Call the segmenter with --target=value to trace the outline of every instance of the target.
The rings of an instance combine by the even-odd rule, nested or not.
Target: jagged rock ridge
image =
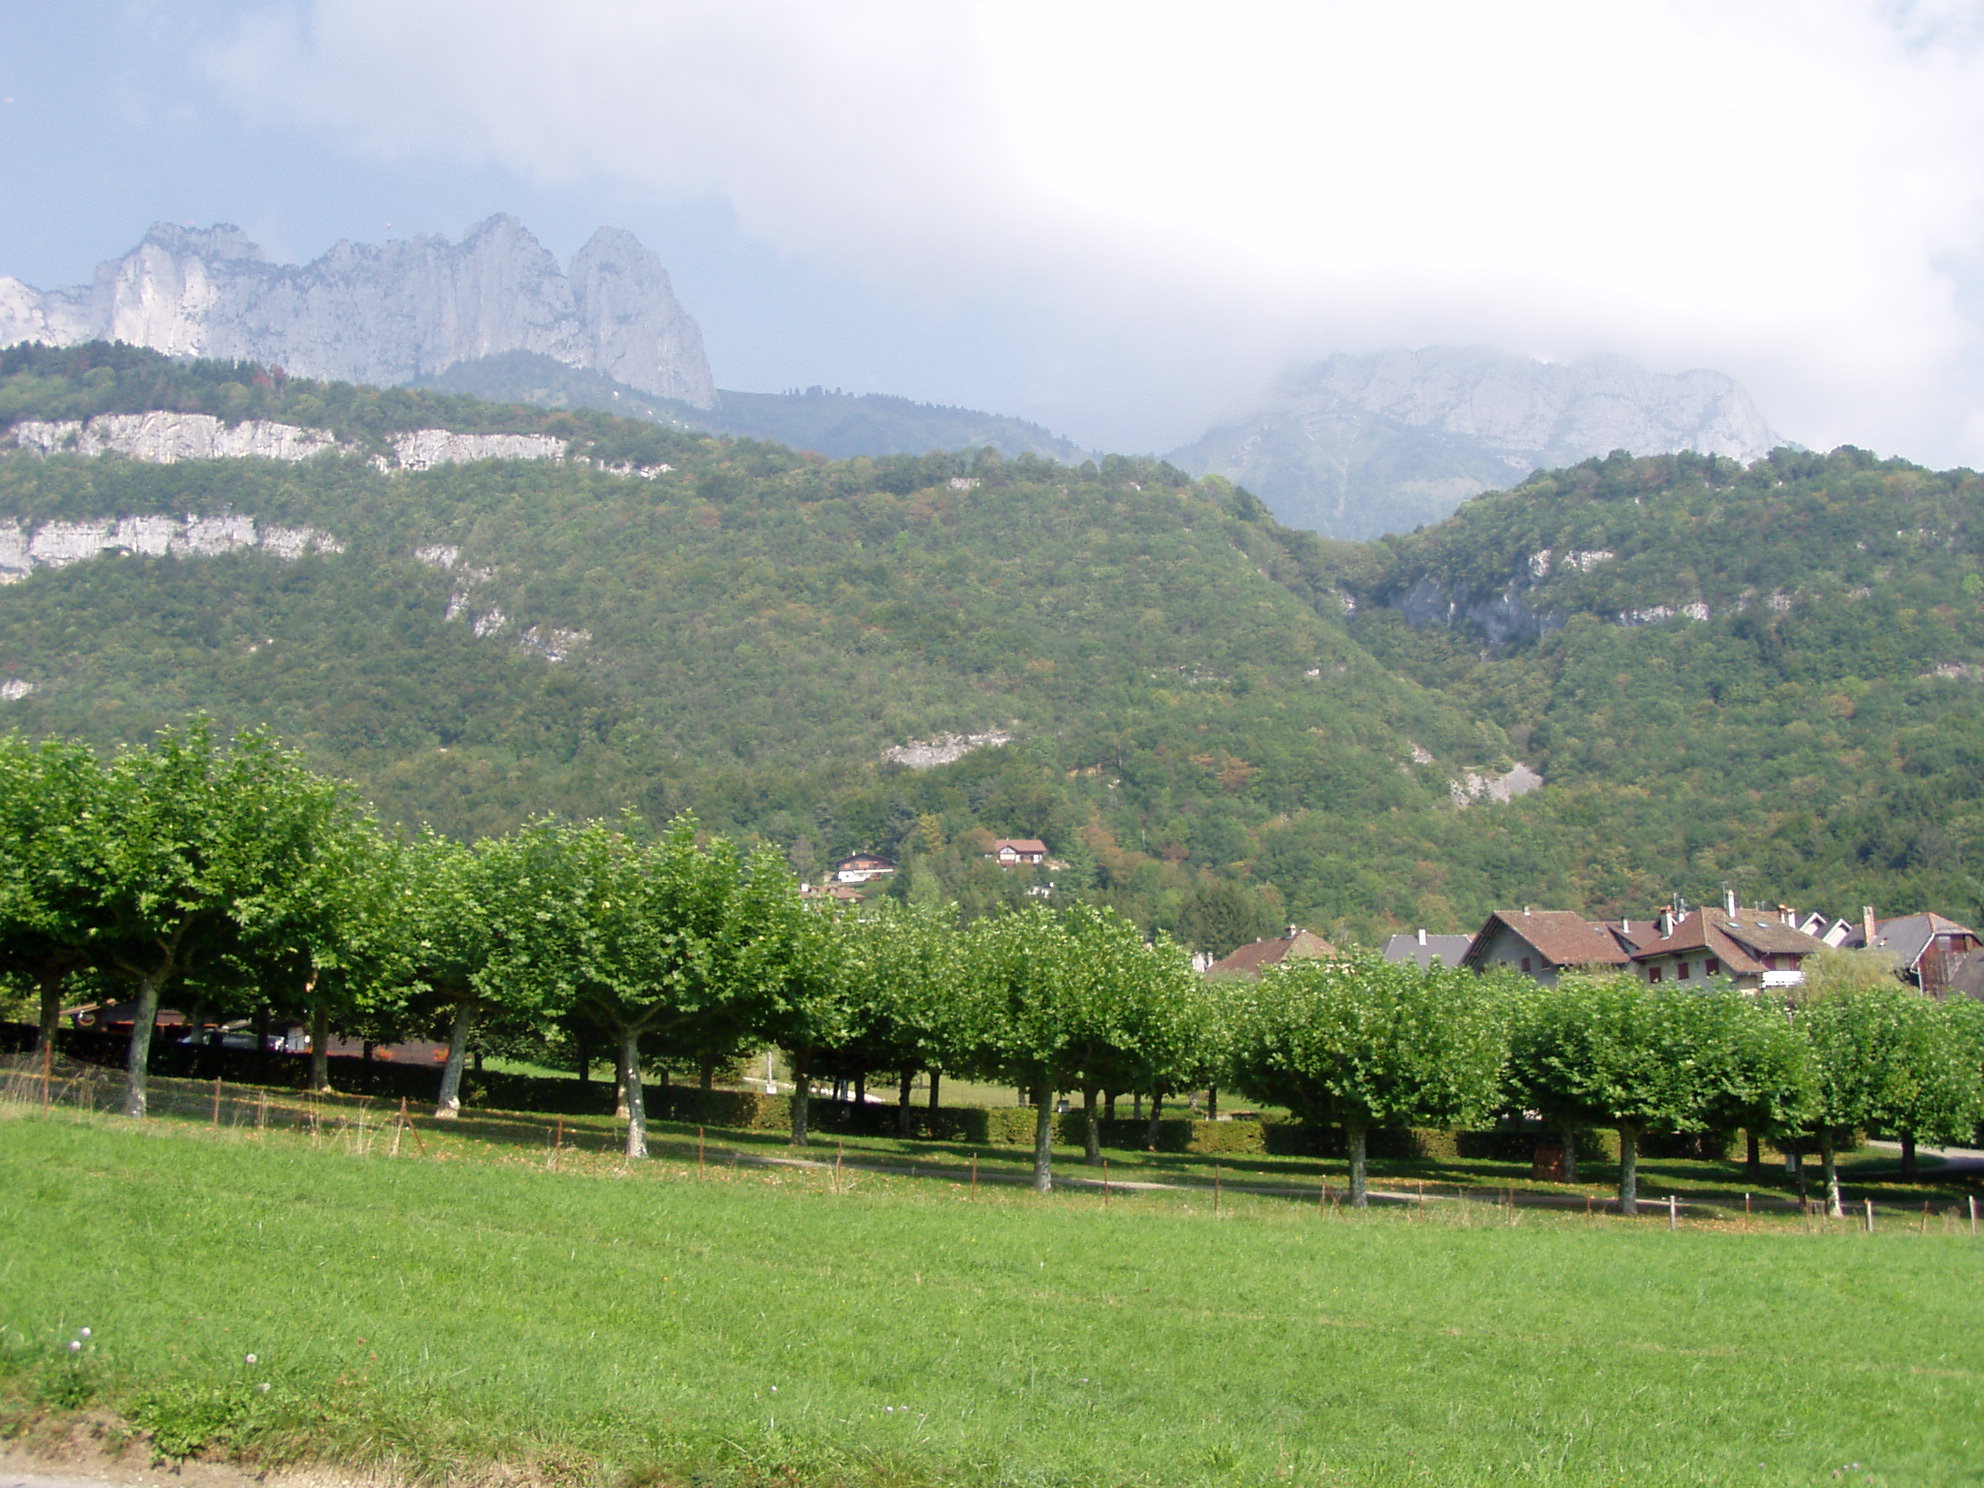
[[[701,408],[713,407],[714,391],[699,328],[674,297],[665,267],[628,232],[602,227],[564,268],[516,218],[500,214],[468,230],[457,244],[438,234],[372,245],[342,242],[310,265],[273,265],[239,228],[223,225],[203,230],[158,223],[126,257],[101,264],[91,284],[40,292],[16,279],[0,278],[0,345],[33,340],[62,346],[98,339],[128,342],[168,353],[277,363],[296,375],[390,385],[430,377],[460,362],[520,349],[604,373],[621,383]]]
[[[1260,497],[1280,521],[1346,539],[1366,539],[1441,520],[1473,494],[1515,484],[1536,469],[1567,465],[1620,448],[1640,455],[1690,450],[1750,461],[1781,443],[1738,383],[1715,371],[1656,374],[1616,356],[1553,364],[1484,348],[1433,347],[1336,356],[1288,374],[1271,408],[1215,430],[1169,456],[1184,469],[1234,478]]]

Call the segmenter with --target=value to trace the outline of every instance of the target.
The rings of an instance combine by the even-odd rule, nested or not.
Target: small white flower
[[[271,1387],[269,1383],[265,1382],[258,1385],[258,1393],[267,1394]]]
[[[71,1352],[79,1352],[82,1347],[81,1341],[72,1340],[68,1346]]]
[[[773,1385],[770,1389],[771,1393],[778,1393],[778,1387]]]
[[[92,1335],[92,1329],[86,1326],[79,1329],[79,1336],[84,1339],[89,1339]]]
[[[892,1406],[885,1406],[885,1412],[890,1413],[894,1413],[896,1407]]]
[[[255,1365],[258,1361],[258,1356],[252,1352],[246,1355],[245,1362],[249,1365]]]

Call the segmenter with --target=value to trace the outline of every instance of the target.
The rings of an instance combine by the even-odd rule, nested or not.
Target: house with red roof
[[[1563,972],[1580,969],[1621,970],[1629,964],[1631,953],[1610,928],[1571,911],[1541,910],[1525,906],[1521,911],[1495,910],[1470,943],[1459,964],[1481,972],[1499,966],[1517,970],[1547,985],[1554,985]]]
[[[1047,858],[1048,849],[1041,839],[997,839],[985,856],[998,862],[1002,867],[1023,866],[1038,866],[1044,864]]]
[[[1310,931],[1290,925],[1281,936],[1261,939],[1240,947],[1205,969],[1207,978],[1259,977],[1268,967],[1292,961],[1312,959],[1334,959],[1340,954],[1333,944]]]

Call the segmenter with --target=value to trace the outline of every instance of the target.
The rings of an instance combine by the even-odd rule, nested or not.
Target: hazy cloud
[[[319,0],[242,23],[211,61],[234,95],[284,120],[325,126],[376,156],[450,156],[554,182],[600,178],[657,198],[712,192],[731,201],[745,231],[787,253],[916,297],[1007,295],[1179,361],[1220,367],[1381,344],[1480,341],[1558,356],[1613,349],[1665,370],[1710,364],[1744,377],[1786,434],[1984,463],[1984,360],[1979,354],[1984,44],[1973,5],[1800,0],[1484,6],[1478,0],[1233,6],[1144,3],[660,3],[650,0]]]

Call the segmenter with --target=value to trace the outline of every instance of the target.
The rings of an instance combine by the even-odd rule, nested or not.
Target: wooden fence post
[[[1678,1216],[1677,1197],[1670,1194],[1667,1204],[1669,1210],[1670,1226],[1671,1231],[1678,1229]]]
[[[978,1155],[974,1152],[972,1156],[971,1167],[970,1192],[971,1199],[975,1200],[978,1187]]]
[[[1869,1235],[1874,1233],[1874,1216],[1872,1200],[1869,1198],[1863,1201],[1865,1205],[1866,1231]]]
[[[698,1138],[698,1165],[699,1179],[705,1177],[705,1128],[699,1125]]]

